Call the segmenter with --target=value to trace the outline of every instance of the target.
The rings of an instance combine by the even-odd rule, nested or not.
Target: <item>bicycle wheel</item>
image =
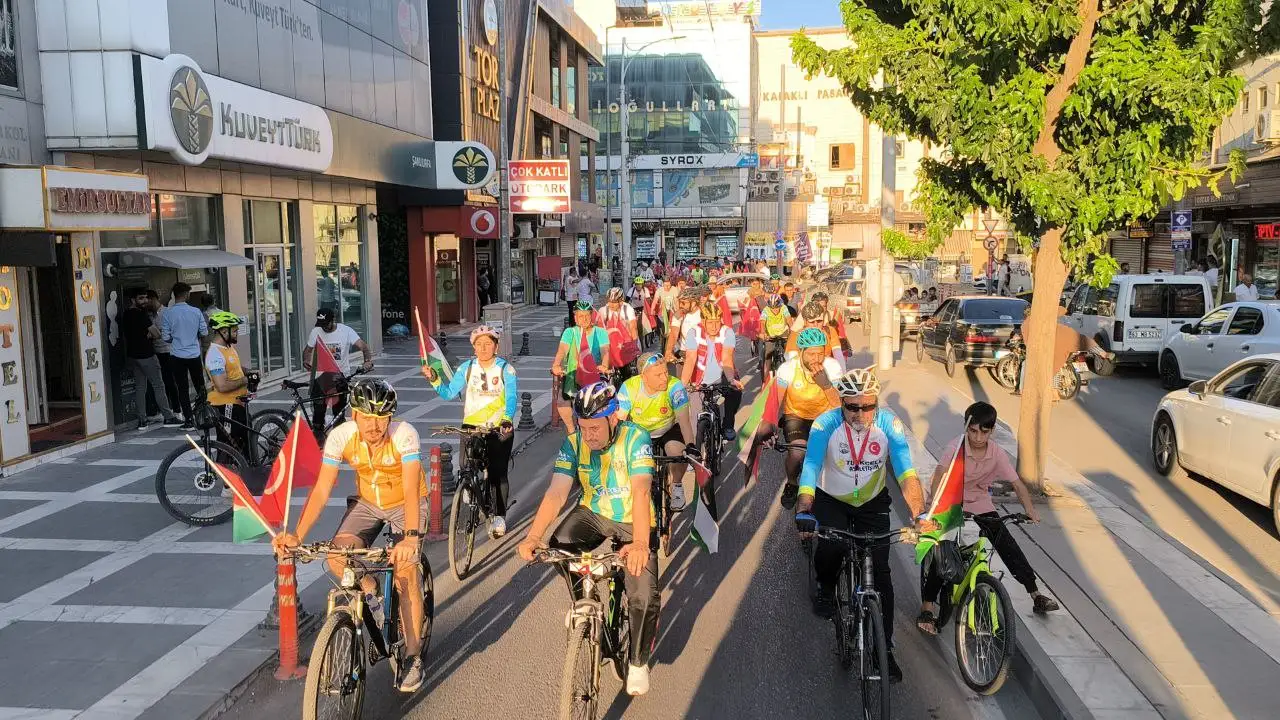
[[[668,506],[667,482],[668,474],[668,467],[664,462],[656,466],[652,484],[651,495],[654,499],[653,505],[655,514],[654,521],[659,540],[661,552],[666,556],[669,548],[670,522],[670,510]]]
[[[353,617],[344,610],[338,610],[327,617],[315,640],[305,682],[303,700],[303,720],[309,720],[350,718],[356,720],[361,716],[365,684],[362,645]]]
[[[960,673],[966,685],[979,694],[988,695],[995,693],[1004,683],[1011,663],[1015,645],[1015,621],[1011,604],[1004,586],[987,572],[979,572],[971,589],[966,591],[955,611],[955,647]]]
[[[251,437],[251,447],[254,457],[249,459],[256,465],[264,465],[274,460],[283,446],[293,421],[289,415],[279,410],[270,409],[254,413],[250,425],[252,430]]]
[[[193,526],[210,526],[223,523],[230,519],[233,512],[231,492],[196,448],[187,443],[173,450],[162,462],[155,477],[156,495],[163,509],[177,520]],[[250,465],[234,447],[215,440],[206,440],[201,442],[204,452],[213,460],[227,469],[239,475]]]
[[[466,471],[459,483],[459,488],[453,500],[450,515],[448,545],[451,570],[458,581],[464,580],[470,572],[475,542],[475,530],[478,524],[477,511],[477,498],[473,497],[473,482],[469,471]]]
[[[994,379],[1005,389],[1012,390],[1016,387],[1019,375],[1021,369],[1019,359],[1014,353],[1001,358],[997,362],[992,371]]]
[[[837,657],[843,669],[848,670],[852,668],[855,654],[855,646],[856,638],[854,632],[857,619],[855,609],[852,603],[852,596],[849,579],[848,569],[846,568],[840,572],[835,597],[835,609],[832,616],[835,632]]]
[[[583,621],[574,626],[569,634],[561,688],[560,716],[562,720],[596,720],[599,694],[599,658],[600,648],[592,634],[593,622]]]
[[[860,630],[859,634],[860,680],[863,715],[865,720],[887,720],[890,716],[890,682],[888,670],[888,649],[883,627],[883,620],[879,597],[872,595],[863,595],[860,605]]]

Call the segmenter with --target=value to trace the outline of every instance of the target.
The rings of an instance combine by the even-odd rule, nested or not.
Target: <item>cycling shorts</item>
[[[653,438],[652,441],[655,453],[665,455],[665,446],[667,442],[679,442],[683,444],[688,444],[684,438],[679,424],[677,423],[667,430],[660,436]]]
[[[799,441],[803,441],[807,442],[814,420],[791,415],[783,415],[781,425],[785,444]]]
[[[371,547],[386,524],[390,524],[393,533],[401,537],[405,529],[405,503],[384,509],[363,500],[357,495],[347,497],[347,509],[334,536],[351,535],[358,537],[363,543],[364,547]],[[420,507],[419,523],[424,531],[429,514],[428,498],[422,497]]]

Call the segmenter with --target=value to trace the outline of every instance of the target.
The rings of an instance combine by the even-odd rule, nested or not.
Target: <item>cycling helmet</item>
[[[713,302],[706,302],[701,305],[700,310],[700,314],[703,320],[714,319],[722,319],[720,306]]]
[[[828,340],[826,334],[818,328],[811,327],[803,330],[797,337],[797,344],[798,348],[802,349],[817,347],[826,347]]]
[[[834,386],[840,396],[871,395],[878,395],[880,391],[880,385],[874,373],[874,367],[855,369],[850,371],[837,380]]]
[[[604,418],[618,411],[619,407],[614,388],[606,382],[596,382],[579,390],[573,400],[573,411],[576,418],[593,419]]]
[[[366,415],[381,417],[387,417],[393,415],[397,408],[397,392],[387,381],[379,379],[361,379],[352,383],[349,392],[349,403],[354,410]]]
[[[228,329],[237,327],[242,324],[241,318],[235,314],[227,311],[219,311],[210,315],[208,322],[210,329],[215,330]]]
[[[606,295],[606,302],[620,302],[624,300],[624,295],[622,289],[618,287],[614,287],[609,290]]]
[[[590,302],[586,301],[578,301],[574,304],[573,308],[575,312],[583,311],[588,312],[593,312],[594,308]]]
[[[473,345],[477,339],[481,337],[488,336],[492,338],[497,343],[500,337],[500,331],[486,324],[482,324],[473,330],[470,335],[470,341]]]
[[[664,355],[659,352],[646,352],[637,358],[637,370],[642,372],[652,366],[662,363]]]
[[[783,301],[781,295],[777,293],[773,293],[769,295],[767,302],[767,306],[776,308],[783,306]]]
[[[810,299],[814,302],[828,301],[829,297],[827,293],[823,291],[815,291]]]
[[[645,284],[645,279],[641,276],[634,276],[633,283],[638,286]]]
[[[822,319],[824,314],[823,308],[816,302],[811,300],[804,305],[801,311],[802,318],[807,322],[816,322]]]

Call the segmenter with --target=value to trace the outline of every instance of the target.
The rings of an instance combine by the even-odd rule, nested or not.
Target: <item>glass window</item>
[[[1200,320],[1196,325],[1197,335],[1216,335],[1221,333],[1223,326],[1226,322],[1231,312],[1229,308],[1223,308],[1214,311]]]
[[[1254,392],[1260,385],[1267,373],[1275,364],[1270,362],[1258,362],[1247,364],[1227,372],[1213,383],[1212,391],[1225,396],[1241,400],[1249,400]]]
[[[1098,299],[1097,314],[1101,317],[1114,317],[1116,304],[1119,293],[1119,285],[1113,284],[1107,288],[1100,291]]]
[[[281,245],[287,243],[290,236],[286,202],[252,200],[244,202],[248,229],[245,240],[246,244],[259,245]]]
[[[1205,305],[1205,294],[1202,284],[1181,284],[1179,285],[1166,285],[1166,291],[1170,296],[1171,304],[1169,317],[1178,318],[1200,317],[1206,313],[1207,309]]]
[[[156,204],[161,240],[164,247],[219,246],[216,220],[215,198],[208,197],[167,194],[158,194]]]
[[[146,247],[160,247],[159,225],[153,216],[152,227],[148,230],[110,231],[101,231],[100,236],[101,247],[105,249],[128,249]]]
[[[1274,408],[1280,408],[1280,364],[1276,364],[1255,393],[1254,397],[1254,401]]]
[[[978,299],[968,301],[963,304],[963,318],[968,321],[992,321],[1011,320],[1015,322],[1021,322],[1028,306],[1025,301],[1014,299]]]
[[[17,60],[17,22],[14,0],[0,0],[0,87],[11,90],[19,90],[19,76]]]
[[[576,65],[572,63],[567,67],[565,81],[565,110],[572,115],[576,115],[577,75],[577,69]]]
[[[1228,335],[1256,335],[1261,333],[1264,325],[1264,319],[1261,311],[1252,307],[1237,307],[1228,329]]]
[[[360,234],[359,217],[360,207],[348,205],[317,205],[313,206],[313,222],[316,241],[316,290],[318,307],[333,309],[337,315],[337,319],[363,336],[367,328],[364,298],[366,279],[363,275],[363,243]]]
[[[1133,318],[1160,318],[1165,316],[1165,300],[1164,286],[1156,284],[1137,284],[1132,287],[1132,297],[1129,314]]]

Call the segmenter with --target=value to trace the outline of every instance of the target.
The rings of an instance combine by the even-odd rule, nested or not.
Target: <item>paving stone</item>
[[[0,491],[75,492],[86,489],[94,485],[119,476],[134,468],[92,465],[85,457],[88,453],[76,457],[75,464],[47,464],[0,480]],[[120,457],[127,454],[123,445],[110,445],[114,457]]]
[[[147,607],[194,607],[231,609],[272,579],[274,563],[269,555],[253,556],[207,554],[196,556],[173,554],[156,554],[144,558],[58,601],[63,604],[142,606]]]
[[[134,541],[142,539],[174,523],[173,519],[157,504],[118,503],[98,501],[86,501],[13,529],[3,534],[11,537]]]
[[[109,554],[100,552],[48,550],[23,550],[7,549],[0,552],[0,578],[4,579],[0,584],[0,602],[10,602],[35,589],[60,578]]]
[[[45,501],[33,500],[0,500],[0,519],[8,517],[27,510],[42,504]]]

